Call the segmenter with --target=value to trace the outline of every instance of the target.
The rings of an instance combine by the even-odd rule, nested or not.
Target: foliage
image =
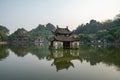
[[[87,37],[86,39],[87,35],[91,34],[95,34],[97,36],[92,38],[92,39],[103,40],[107,40],[109,42],[116,42],[114,41],[120,42],[120,14],[119,14],[117,15],[116,16],[114,20],[107,20],[103,22],[99,22],[95,20],[90,20],[90,22],[85,24],[81,24],[80,27],[79,25],[75,31],[75,34],[83,34],[85,35],[80,35],[79,37],[81,41],[81,39],[87,41],[88,41]]]
[[[99,29],[100,23],[95,20],[91,20],[90,23],[88,23],[84,24],[86,25],[82,24],[79,26],[77,28],[75,32],[77,34],[81,34],[79,33],[86,34],[93,34],[97,33],[97,32]]]
[[[9,30],[4,26],[0,25],[0,41],[6,41],[9,33]]]
[[[38,24],[38,27],[34,29],[33,29],[29,32],[32,39],[34,39],[36,37],[40,37],[47,38],[47,39],[51,37],[52,35],[52,31],[56,30],[55,29],[55,26],[50,23],[49,23],[45,26],[40,24],[39,26]]]
[[[109,30],[109,34],[112,36],[114,41],[116,40],[120,40],[120,27],[116,27],[114,28],[113,28]]]
[[[76,34],[79,35],[79,39],[82,41],[89,42],[91,40],[105,40],[109,42],[116,42],[114,41],[120,42],[120,14],[119,14],[117,15],[116,15],[114,20],[107,20],[103,22],[99,22],[95,20],[91,19],[89,23],[79,25],[76,29],[77,30],[72,31]],[[24,29],[23,28],[19,29],[9,36],[9,40],[13,40],[16,36],[17,35],[28,35],[28,37],[30,41],[34,41],[36,37],[41,37],[46,39],[50,39],[53,36],[52,31],[56,30],[55,29],[55,26],[53,24],[49,23],[45,25],[43,25],[39,24],[37,28],[33,29],[30,31],[29,32]],[[0,26],[0,41],[7,40],[7,34],[8,36],[9,31],[6,27],[2,26]],[[95,35],[92,35],[93,34]]]
[[[90,36],[86,34],[79,34],[79,40],[85,42],[90,42]]]
[[[21,35],[25,35],[29,37],[27,38],[31,41],[35,41],[33,40],[37,37],[48,38],[52,36],[52,31],[56,30],[55,29],[55,26],[50,23],[49,23],[45,26],[40,24],[39,26],[38,24],[38,27],[34,29],[33,29],[30,31],[29,32],[23,28],[21,28],[17,29],[14,33],[9,36],[9,41],[10,41],[14,40],[17,36]]]
[[[17,36],[21,36],[24,35],[29,37],[29,35],[28,31],[23,28],[20,28],[18,29],[13,33],[9,36],[9,41],[13,41],[16,37],[17,39]]]
[[[6,50],[7,48],[7,46],[5,45],[0,45],[0,62],[3,58],[4,60],[9,54],[10,53]]]

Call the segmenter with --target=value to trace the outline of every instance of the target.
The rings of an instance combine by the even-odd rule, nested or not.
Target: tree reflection
[[[44,45],[40,46],[42,45],[34,45],[36,46],[31,45],[30,47],[29,45],[29,52],[34,55],[36,55],[39,59],[40,60],[46,58],[47,54],[48,56],[49,51],[48,46]]]
[[[89,46],[83,45],[85,46],[79,46],[81,47],[77,50],[50,50],[49,51],[48,46],[44,45],[41,46],[37,45],[38,46],[32,45],[23,46],[17,45],[13,45],[15,46],[9,46],[12,51],[17,55],[21,57],[23,57],[29,53],[31,53],[31,54],[36,56],[40,59],[38,60],[44,59],[49,60],[53,60],[53,63],[52,61],[51,66],[55,66],[57,71],[65,69],[67,70],[71,67],[75,68],[74,67],[74,62],[73,64],[72,60],[78,60],[82,62],[85,61],[89,63],[90,63],[91,66],[94,66],[101,62],[107,64],[109,66],[113,65],[117,67],[118,70],[120,70],[120,46],[104,46],[106,47],[102,46],[101,47],[95,46]],[[5,46],[0,46],[0,60],[6,58],[8,55],[7,47]]]
[[[9,45],[9,48],[19,57],[24,57],[26,54],[27,56],[27,54],[29,51],[28,47],[30,46],[26,45],[20,45],[16,44],[14,45]]]
[[[89,63],[90,63],[91,66],[94,66],[101,62],[107,64],[109,66],[113,65],[117,67],[118,70],[120,70],[120,49],[119,49],[120,47],[116,46],[118,47],[113,46],[103,47],[98,47],[94,46],[96,47],[86,46],[82,46],[78,49],[80,50],[51,50],[49,56],[47,56],[47,59],[51,60],[52,59],[54,60],[52,64],[51,65],[56,67],[57,72],[58,71],[64,69],[69,69],[70,67],[74,67],[74,63],[73,65],[72,60],[78,60],[82,62],[85,61]]]
[[[80,50],[80,57],[88,62],[90,62],[91,65],[96,65],[98,63],[102,62],[108,65],[109,66],[114,65],[119,68],[120,68],[120,48],[119,50],[120,47],[116,46],[117,47],[113,46],[109,46],[107,47],[103,48],[105,47],[98,48],[94,47],[81,47]]]
[[[3,58],[4,60],[9,54],[8,50],[7,45],[0,45],[0,62]]]
[[[46,57],[49,52],[47,51],[49,51],[47,46],[43,45],[44,46],[38,45],[21,45],[15,44],[17,45],[10,45],[9,47],[17,56],[22,57],[23,57],[29,53],[33,54],[31,55],[36,55],[40,60]]]

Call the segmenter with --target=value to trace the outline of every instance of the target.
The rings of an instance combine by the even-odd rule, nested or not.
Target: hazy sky
[[[37,27],[39,23],[40,24],[46,24],[50,22],[51,23],[55,25],[59,25],[59,27],[63,27],[70,26],[68,27],[72,30],[76,28],[76,27],[82,23],[84,23],[88,22],[92,19],[94,19],[98,21],[103,21],[109,19],[113,19],[116,14],[120,13],[120,0],[0,0],[0,25],[4,25],[5,26],[9,29],[10,29],[10,33],[14,32],[18,28],[24,27],[25,29],[30,30]]]

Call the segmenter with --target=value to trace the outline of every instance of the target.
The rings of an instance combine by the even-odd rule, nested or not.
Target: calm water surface
[[[118,46],[110,46],[106,47],[102,46],[96,47],[98,46],[80,46],[80,49],[78,50],[49,50],[47,46],[41,45],[33,46],[35,45],[30,45],[22,46],[18,45],[14,46],[6,45],[0,45],[0,80],[120,80],[120,47]]]

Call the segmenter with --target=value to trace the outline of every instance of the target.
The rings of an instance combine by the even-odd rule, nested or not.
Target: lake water
[[[120,47],[118,46],[85,46],[87,45],[79,46],[81,47],[77,50],[49,50],[47,46],[43,45],[36,45],[38,46],[30,45],[15,45],[17,46],[13,45],[11,46],[9,45],[0,45],[0,80],[120,80]]]

